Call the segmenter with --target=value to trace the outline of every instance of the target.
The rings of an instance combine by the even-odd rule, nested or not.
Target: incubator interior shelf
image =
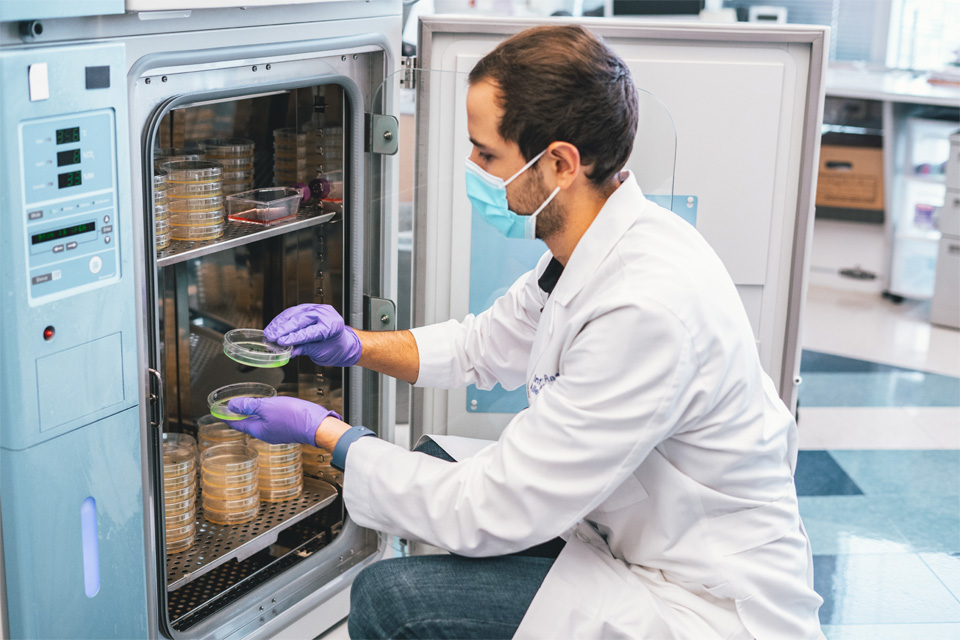
[[[226,222],[223,236],[215,240],[194,242],[174,240],[167,248],[158,252],[158,267],[164,267],[226,249],[331,221],[338,215],[338,211],[330,211],[314,208],[299,211],[294,220],[267,226],[241,222],[230,221]]]
[[[168,587],[170,592],[232,560],[244,560],[276,543],[279,535],[283,530],[304,519],[334,502],[337,496],[337,489],[325,482],[305,477],[303,491],[296,499],[282,502],[261,502],[259,516],[251,522],[237,525],[218,525],[204,519],[202,505],[197,501],[197,535],[195,543],[185,551],[169,554],[167,563]]]

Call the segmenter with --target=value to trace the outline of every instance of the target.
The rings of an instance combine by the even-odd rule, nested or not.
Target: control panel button
[[[99,256],[95,256],[90,259],[89,266],[90,271],[95,274],[100,272],[102,268],[103,264],[101,259]]]
[[[63,244],[58,244],[60,245],[56,245],[52,248],[53,253],[58,253],[63,252],[65,248]]]
[[[47,62],[29,65],[28,70],[29,96],[31,101],[36,101],[47,100],[49,96],[48,67]]]
[[[111,217],[108,213],[107,215],[104,215],[103,220],[104,223],[110,223],[111,219]]]
[[[73,241],[74,242],[69,242],[65,245],[67,250],[71,250],[77,248],[78,244],[77,242]]]
[[[104,240],[105,244],[110,244],[111,242],[111,236],[105,236]]]
[[[41,219],[43,216],[43,211],[41,210],[38,210],[34,211],[28,212],[28,219],[30,220],[34,220]]]
[[[111,225],[106,225],[101,228],[101,232],[104,233],[109,233],[113,231],[113,226]]]
[[[62,277],[62,273],[61,270],[54,270],[51,274],[51,278],[55,281],[60,279]]]
[[[52,276],[52,273],[42,274],[32,278],[32,284],[36,285],[42,283],[52,280]]]

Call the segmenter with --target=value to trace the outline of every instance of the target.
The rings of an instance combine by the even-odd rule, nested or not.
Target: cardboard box
[[[816,203],[817,207],[826,207],[877,210],[884,210],[883,152],[881,148],[844,146],[824,144],[821,146]]]

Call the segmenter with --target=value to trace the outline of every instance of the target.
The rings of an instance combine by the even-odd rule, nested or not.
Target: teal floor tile
[[[960,496],[960,451],[954,450],[831,450],[830,454],[858,487],[868,496],[891,495],[926,495],[930,494]]]
[[[909,553],[914,549],[891,519],[881,500],[864,496],[799,497],[800,514],[815,554],[839,555],[847,554]]]
[[[917,554],[852,554],[833,556],[819,555],[814,557],[815,588],[825,600],[820,612],[821,624],[897,624],[920,623],[960,623],[960,603]]]
[[[960,640],[960,624],[946,623],[929,623],[927,624],[887,624],[881,625],[873,624],[851,625],[823,625],[822,629],[827,640]]]
[[[880,503],[889,518],[915,550],[921,552],[934,552],[952,554],[960,552],[960,499],[954,495],[937,495],[932,493],[928,495],[890,496]]]

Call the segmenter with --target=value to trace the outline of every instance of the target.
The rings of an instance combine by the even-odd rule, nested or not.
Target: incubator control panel
[[[23,122],[20,127],[20,150],[23,191],[22,197],[26,247],[29,300],[33,305],[74,292],[84,291],[119,279],[119,244],[115,166],[115,116],[111,109]]]

